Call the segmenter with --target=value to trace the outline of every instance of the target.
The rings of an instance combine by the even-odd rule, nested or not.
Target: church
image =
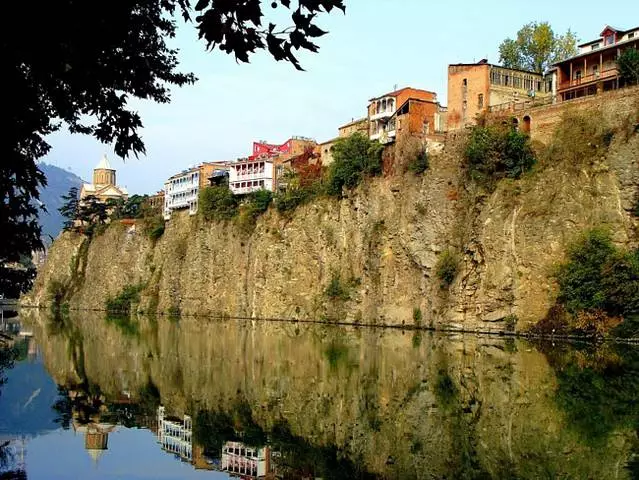
[[[116,186],[116,170],[111,167],[105,154],[93,171],[93,183],[89,184],[83,184],[81,189],[80,196],[81,200],[89,196],[95,196],[99,201],[104,202],[111,199],[115,200],[120,199],[126,200],[128,197],[128,191],[123,187]]]

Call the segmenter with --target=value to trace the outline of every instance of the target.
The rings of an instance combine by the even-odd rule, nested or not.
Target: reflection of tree
[[[17,350],[12,346],[4,346],[4,347],[0,345],[0,396],[2,392],[2,387],[6,382],[7,380],[4,374],[5,371],[10,369],[14,366],[17,355]],[[0,342],[2,341],[0,338]]]
[[[639,351],[632,347],[621,345],[592,346],[578,349],[571,346],[553,347],[542,343],[539,348],[544,352],[557,377],[558,386],[555,399],[567,416],[567,424],[582,435],[582,440],[589,445],[598,445],[606,441],[610,433],[618,429],[636,427],[639,420],[639,403],[637,399],[639,392]]]

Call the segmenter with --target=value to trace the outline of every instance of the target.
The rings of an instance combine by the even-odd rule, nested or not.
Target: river
[[[605,344],[599,346],[529,341],[511,338],[297,323],[160,317],[110,318],[99,312],[73,312],[65,315],[33,310],[21,313],[19,328],[12,324],[12,336],[21,331],[12,348],[13,367],[5,352],[0,359],[1,376],[7,381],[0,388],[0,473],[0,478],[58,479],[157,478],[167,479],[196,478],[453,479],[588,479],[639,478],[639,352],[630,346]]]

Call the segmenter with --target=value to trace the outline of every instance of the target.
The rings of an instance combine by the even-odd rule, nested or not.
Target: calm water
[[[639,352],[627,347],[606,345],[598,347],[535,343],[495,337],[463,336],[298,324],[157,318],[109,319],[94,312],[55,318],[43,312],[26,312],[13,328],[32,335],[16,342],[12,350],[13,368],[6,348],[0,356],[5,384],[0,387],[0,473],[0,478],[54,479],[153,478],[418,478],[578,479],[639,478],[639,403]]]

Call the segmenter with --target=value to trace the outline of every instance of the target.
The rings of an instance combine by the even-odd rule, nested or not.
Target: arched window
[[[530,133],[531,129],[531,117],[528,115],[527,115],[523,117],[523,124],[522,131],[525,133]]]

